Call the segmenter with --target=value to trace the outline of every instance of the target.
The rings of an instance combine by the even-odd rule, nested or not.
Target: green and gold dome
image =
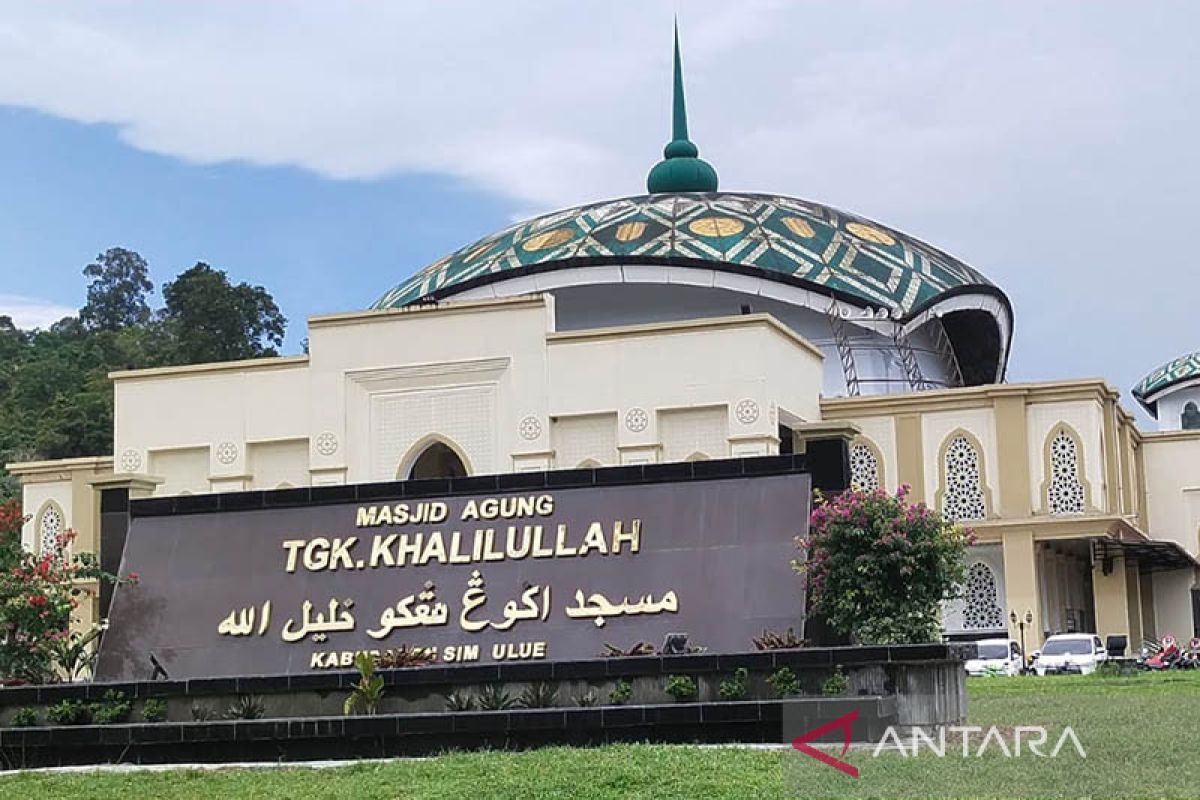
[[[658,264],[754,274],[827,294],[862,305],[894,311],[897,318],[905,318],[946,294],[971,289],[1000,296],[1000,291],[975,269],[925,243],[873,221],[817,203],[779,195],[747,193],[692,192],[650,194],[599,202],[559,211],[519,223],[470,244],[426,267],[382,296],[372,308],[396,308],[429,299],[443,299],[471,288],[516,276],[607,264]]]
[[[1165,393],[1185,385],[1200,384],[1200,350],[1177,358],[1157,368],[1144,377],[1132,390],[1132,394],[1151,415],[1157,417],[1157,400]]]
[[[385,293],[371,308],[385,309],[438,301],[466,293],[471,297],[512,294],[585,283],[601,268],[655,267],[693,270],[752,278],[787,285],[804,294],[810,308],[836,300],[904,324],[922,315],[957,314],[957,322],[945,325],[969,383],[994,382],[1003,377],[1012,327],[1011,308],[1003,292],[976,270],[935,247],[880,223],[820,203],[776,194],[718,191],[718,174],[689,139],[677,34],[675,39],[672,138],[648,177],[646,194],[592,203],[525,220],[467,245],[428,266]]]

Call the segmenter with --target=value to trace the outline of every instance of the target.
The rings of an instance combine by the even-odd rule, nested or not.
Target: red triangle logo
[[[854,778],[859,776],[858,768],[811,746],[808,743],[834,730],[840,729],[843,733],[843,748],[840,756],[844,757],[849,747],[851,739],[851,725],[858,717],[858,710],[856,709],[830,722],[820,726],[801,735],[792,741],[792,747],[798,751],[805,754]]]

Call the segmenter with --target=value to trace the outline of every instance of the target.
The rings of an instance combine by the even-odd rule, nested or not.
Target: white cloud
[[[720,172],[723,188],[787,193],[846,207],[922,236],[972,262],[1010,291],[1019,312],[1014,376],[1039,377],[1102,373],[1126,387],[1154,363],[1197,346],[1191,326],[1195,292],[1153,292],[1157,286],[1196,286],[1190,258],[1199,206],[1200,164],[1192,139],[1200,121],[1200,82],[1192,34],[1200,9],[1189,2],[1014,2],[938,3],[895,0],[813,0],[806,3],[637,0],[585,3],[514,1],[225,3],[8,3],[0,17],[0,101],[78,121],[110,123],[134,147],[203,163],[228,161],[297,166],[337,179],[370,179],[406,172],[439,173],[511,199],[514,210],[537,210],[639,192],[669,133],[670,16],[680,7],[692,137]],[[1063,329],[1080,332],[1078,346],[1060,341]]]
[[[40,299],[8,294],[0,294],[0,317],[9,316],[17,328],[27,330],[38,328],[45,329],[64,317],[77,315],[77,309],[71,308]]]

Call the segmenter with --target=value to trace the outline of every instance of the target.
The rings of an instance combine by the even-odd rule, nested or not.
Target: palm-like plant
[[[376,674],[375,659],[368,653],[363,652],[357,655],[354,662],[360,676],[358,681],[353,687],[351,693],[346,699],[344,705],[344,714],[350,715],[359,710],[369,715],[373,715],[384,693],[384,681],[381,675]]]

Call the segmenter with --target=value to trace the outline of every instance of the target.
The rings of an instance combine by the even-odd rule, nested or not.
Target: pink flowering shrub
[[[117,583],[136,580],[135,575],[122,578],[103,572],[92,554],[70,552],[74,532],[66,531],[58,537],[53,551],[35,555],[21,546],[21,528],[25,519],[18,503],[0,503],[0,683],[46,683],[78,678],[89,665],[97,630],[84,633],[71,630],[72,617],[101,581]]]
[[[828,501],[818,491],[810,519],[809,536],[795,541],[803,557],[792,562],[794,570],[807,576],[811,606],[827,618],[832,627],[859,643],[904,643],[937,641],[940,637],[940,603],[957,595],[965,579],[965,549],[974,542],[974,534],[921,504],[908,504],[909,486],[901,486],[893,495],[882,489],[871,491],[847,491]]]

